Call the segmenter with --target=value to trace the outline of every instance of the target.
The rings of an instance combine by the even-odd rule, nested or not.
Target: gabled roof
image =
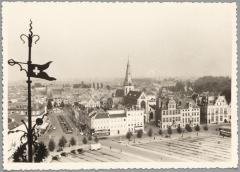
[[[126,105],[131,105],[129,106],[136,105],[137,104],[137,100],[139,99],[142,94],[142,92],[138,91],[129,91],[129,92],[125,98],[124,101]]]
[[[95,116],[95,119],[98,119],[109,118],[109,117],[108,113],[102,110],[96,110],[98,111],[91,112],[90,117],[90,118]]]
[[[142,92],[138,91],[129,91],[129,92],[126,97],[128,98],[137,99],[141,96]]]
[[[117,118],[126,117],[126,113],[125,110],[111,110],[107,111],[109,115],[110,118]]]
[[[195,102],[193,99],[189,98],[184,98],[186,99],[182,99],[178,101],[182,103],[179,105],[179,108],[184,109],[188,109],[190,104],[192,105],[192,108],[198,108],[199,107]]]
[[[208,96],[208,104],[210,105],[214,105],[218,97],[214,96]]]
[[[111,118],[119,118],[126,117],[126,113],[120,113],[118,114],[112,114],[108,116]]]

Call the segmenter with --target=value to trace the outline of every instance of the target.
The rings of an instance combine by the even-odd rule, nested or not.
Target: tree
[[[138,130],[137,133],[137,138],[141,138],[143,134],[143,130]]]
[[[190,125],[188,124],[186,124],[185,128],[188,132],[192,132],[192,129]]]
[[[90,134],[88,137],[89,142],[90,141],[92,140],[92,136]]]
[[[158,131],[159,135],[160,135],[164,134],[162,133],[162,129],[159,129],[159,133]]]
[[[54,151],[55,147],[55,143],[53,139],[50,139],[48,146],[49,151],[52,152]]]
[[[60,104],[60,107],[64,108],[63,107],[65,106],[63,100]]]
[[[93,83],[93,87],[95,90],[95,83]]]
[[[98,82],[97,85],[97,89],[101,88],[100,87]]]
[[[94,140],[97,144],[99,141],[98,137],[95,137]]]
[[[82,141],[84,143],[82,144],[87,144],[87,142],[88,142],[86,137],[84,137]]]
[[[27,162],[27,158],[26,145],[20,145],[13,154],[13,162]]]
[[[151,127],[148,131],[148,136],[151,137],[152,137],[153,133],[152,129]]]
[[[51,100],[48,100],[47,107],[48,110],[52,109],[52,104]]]
[[[231,101],[231,88],[229,88],[224,90],[221,92],[222,97],[223,96],[225,96],[227,103],[230,103]]]
[[[73,136],[70,140],[70,145],[72,146],[76,145],[76,141]]]
[[[198,131],[196,132],[200,131],[200,128],[198,124],[195,126],[195,131]]]
[[[101,85],[101,88],[103,88],[103,83],[99,84]]]
[[[208,130],[208,126],[206,125],[202,128],[206,131]]]
[[[200,131],[200,128],[198,124],[195,126],[195,130],[197,133],[198,136],[198,132]]]
[[[180,123],[177,128],[177,131],[180,135],[182,133],[182,129],[180,125]]]
[[[180,81],[178,81],[175,86],[175,91],[184,91],[184,83]]]
[[[34,160],[36,162],[42,162],[48,155],[48,153],[47,148],[43,142],[40,142],[40,143],[36,145],[35,149],[35,153]]]
[[[58,146],[62,148],[65,147],[65,146],[67,142],[66,138],[63,136],[62,136],[59,141]]]
[[[192,93],[192,98],[195,102],[198,97],[198,94],[194,93],[193,95]]]
[[[170,134],[170,137],[172,133],[172,129],[171,126],[168,126],[167,131],[169,136]]]
[[[108,84],[106,87],[107,90],[110,90],[111,88]]]
[[[201,93],[205,91],[220,93],[224,91],[225,90],[231,90],[231,78],[227,77],[217,77],[209,76],[205,76],[196,80],[193,85],[194,91],[198,92],[196,93]]]
[[[130,142],[131,136],[132,138],[132,133],[131,132],[127,132],[126,137]]]

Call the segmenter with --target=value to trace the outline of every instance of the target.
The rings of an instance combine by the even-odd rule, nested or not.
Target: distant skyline
[[[132,76],[134,78],[147,77],[172,77],[176,76],[189,77],[197,77],[209,75],[218,76],[231,76],[231,70],[234,28],[233,21],[236,13],[234,4],[230,3],[207,4],[191,3],[121,3],[121,7],[118,3],[66,3],[64,7],[57,3],[5,3],[3,10],[3,30],[8,31],[3,34],[4,40],[7,46],[3,48],[8,54],[7,59],[13,58],[18,61],[27,61],[27,44],[23,44],[19,38],[22,33],[28,34],[29,24],[30,17],[33,22],[33,33],[40,35],[40,41],[33,45],[32,56],[33,63],[43,64],[49,61],[53,61],[48,71],[49,75],[56,77],[59,80],[73,79],[104,78],[124,78],[128,56],[130,61]],[[10,81],[19,80],[23,80],[26,78],[24,73],[19,71],[18,65],[13,67],[8,67],[8,77]]]

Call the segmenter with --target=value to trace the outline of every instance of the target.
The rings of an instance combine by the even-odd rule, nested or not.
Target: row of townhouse
[[[193,127],[200,124],[200,109],[193,100],[189,99],[177,100],[173,98],[173,96],[165,98],[159,98],[157,102],[156,113],[156,118],[157,124],[160,128],[165,129],[166,129],[171,126],[174,129],[178,127],[179,126],[184,127],[188,124]]]
[[[161,128],[166,129],[170,126],[173,128],[177,128],[178,126],[185,127],[187,124],[193,127],[197,125],[204,124],[210,124],[231,123],[231,104],[227,102],[225,96],[208,96],[204,98],[197,104],[193,99],[189,98],[179,99],[175,98],[172,96],[168,96],[166,97],[161,97],[157,99],[156,114],[156,121],[157,125]]]

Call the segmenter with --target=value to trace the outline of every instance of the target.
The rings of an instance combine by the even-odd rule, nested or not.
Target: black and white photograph
[[[237,104],[237,44],[236,3],[215,3],[123,2],[23,2],[2,2],[3,92],[3,165],[5,170],[48,170],[147,168],[235,168],[238,163]]]

